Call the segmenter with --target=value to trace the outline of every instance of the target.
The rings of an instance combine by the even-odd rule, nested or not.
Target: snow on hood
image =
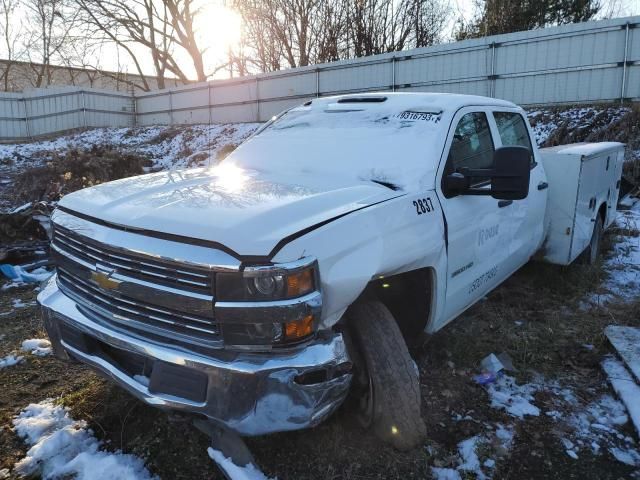
[[[299,231],[369,205],[404,194],[378,184],[338,177],[283,174],[274,175],[241,168],[225,162],[217,167],[162,172],[123,179],[75,192],[65,196],[59,203],[61,207],[115,224],[218,242],[241,255],[252,256],[267,256],[280,240]]]
[[[443,148],[451,113],[442,109],[432,96],[416,96],[408,103],[343,103],[320,101],[290,110],[244,143],[225,161],[243,167],[279,175],[286,173],[295,173],[301,176],[321,175],[342,176],[355,180],[376,180],[394,184],[406,190],[433,188],[435,173]]]

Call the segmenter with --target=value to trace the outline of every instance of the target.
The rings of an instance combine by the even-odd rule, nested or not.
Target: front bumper
[[[71,357],[89,365],[112,380],[138,398],[151,405],[166,409],[202,415],[243,435],[257,435],[314,426],[330,415],[342,402],[346,396],[351,382],[350,361],[342,335],[338,333],[322,334],[312,343],[294,350],[259,353],[219,351],[211,355],[198,354],[164,343],[157,343],[115,330],[86,315],[77,308],[76,304],[59,290],[54,276],[38,296],[46,328],[57,357],[65,359]]]

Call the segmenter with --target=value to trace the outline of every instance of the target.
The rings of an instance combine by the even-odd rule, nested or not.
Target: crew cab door
[[[437,193],[445,216],[448,259],[445,308],[436,328],[448,322],[502,281],[517,267],[510,255],[510,245],[513,240],[513,220],[509,208],[513,202],[497,200],[490,196],[472,195],[452,195],[444,192],[442,178],[464,167],[475,169],[492,168],[497,135],[490,108],[468,107],[458,111],[452,122],[438,172],[437,183]],[[490,179],[479,178],[471,187],[490,189]]]
[[[531,152],[531,167],[528,197],[522,200],[514,201],[505,210],[509,217],[509,221],[512,226],[512,239],[509,245],[511,260],[518,264],[515,268],[527,262],[540,247],[544,236],[544,220],[548,187],[545,173],[540,160],[537,156],[537,149],[533,147],[532,138],[528,122],[520,109],[509,109],[502,108],[493,110],[492,117],[497,132],[496,139],[496,148],[507,146],[522,146],[528,148]]]

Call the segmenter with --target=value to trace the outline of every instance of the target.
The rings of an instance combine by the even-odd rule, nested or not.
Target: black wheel
[[[359,402],[359,418],[362,425],[373,429],[377,436],[399,450],[407,450],[420,446],[426,434],[426,428],[421,416],[421,401],[419,375],[417,366],[411,357],[399,328],[392,315],[384,304],[378,301],[368,301],[351,306],[348,315],[350,329],[353,339],[356,366],[357,370],[355,387]]]
[[[581,263],[590,265],[594,265],[597,263],[600,253],[604,230],[602,218],[598,214],[596,221],[595,221],[591,239],[589,244],[586,249],[581,258]]]

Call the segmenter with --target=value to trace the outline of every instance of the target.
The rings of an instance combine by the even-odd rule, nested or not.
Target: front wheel
[[[378,437],[400,450],[407,450],[420,446],[426,434],[426,428],[421,416],[421,401],[419,375],[417,366],[411,357],[397,323],[385,305],[378,301],[367,301],[352,306],[348,313],[350,329],[353,337],[356,361],[356,367],[360,370],[359,395],[361,423],[372,428]]]

